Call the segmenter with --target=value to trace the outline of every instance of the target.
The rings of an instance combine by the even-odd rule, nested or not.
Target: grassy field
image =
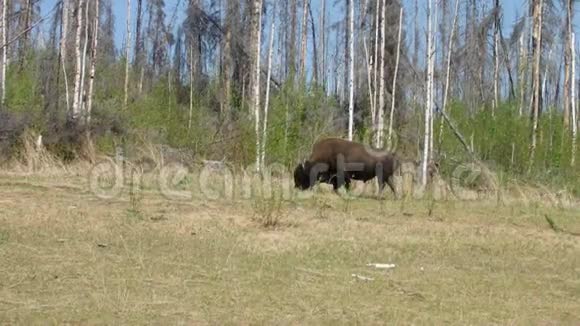
[[[267,324],[290,325],[308,324],[521,325],[580,325],[580,236],[580,215],[578,210],[531,204],[447,201],[443,202],[379,200],[371,197],[345,200],[328,191],[318,191],[312,198],[279,202],[271,200],[168,200],[152,188],[135,195],[125,190],[120,198],[105,200],[97,198],[89,190],[86,177],[80,176],[0,176],[0,324],[188,324]],[[394,263],[395,269],[381,270],[368,267],[367,263]],[[551,228],[546,218],[557,224]]]

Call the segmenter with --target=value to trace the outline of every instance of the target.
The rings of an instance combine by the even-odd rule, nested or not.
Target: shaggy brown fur
[[[378,151],[372,149],[362,144],[341,139],[335,138],[328,138],[319,141],[314,144],[310,158],[297,166],[294,172],[295,187],[305,190],[312,187],[318,182],[324,182],[333,184],[335,191],[344,185],[348,188],[351,180],[360,180],[365,182],[376,177],[378,178],[381,192],[386,182],[394,193],[395,189],[392,178],[398,161],[393,153]]]

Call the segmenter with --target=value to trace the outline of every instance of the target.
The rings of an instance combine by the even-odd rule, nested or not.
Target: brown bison
[[[376,151],[362,144],[341,139],[335,138],[328,138],[319,141],[314,144],[310,158],[297,166],[294,171],[294,175],[295,187],[304,190],[311,188],[318,182],[323,182],[332,184],[335,191],[344,185],[349,190],[351,180],[360,180],[364,182],[377,177],[381,192],[386,182],[395,194],[395,189],[392,178],[398,161],[393,153]]]

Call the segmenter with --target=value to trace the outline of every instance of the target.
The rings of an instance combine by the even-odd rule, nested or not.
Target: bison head
[[[299,189],[304,190],[309,189],[311,186],[309,174],[306,168],[304,163],[300,163],[295,169],[294,171],[294,175],[295,187]]]

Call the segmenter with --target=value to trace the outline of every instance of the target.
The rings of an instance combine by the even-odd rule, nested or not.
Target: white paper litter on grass
[[[392,269],[396,267],[396,265],[394,264],[386,264],[374,263],[370,263],[366,266],[373,267],[379,269]]]
[[[353,277],[359,280],[364,281],[374,281],[374,278],[371,278],[355,274],[352,274],[352,278]]]

